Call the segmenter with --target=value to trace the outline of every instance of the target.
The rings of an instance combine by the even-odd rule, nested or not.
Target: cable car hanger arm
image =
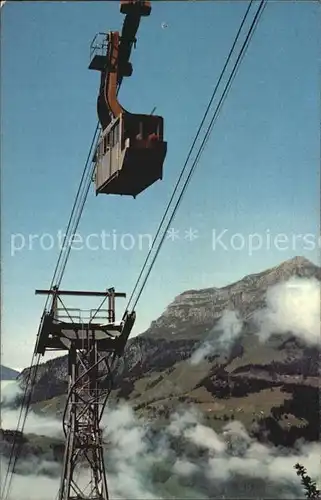
[[[140,23],[141,17],[150,15],[151,9],[150,1],[142,0],[121,0],[120,5],[120,12],[125,15],[121,33],[115,32],[109,33],[99,47],[92,45],[92,50],[98,49],[104,53],[107,41],[107,53],[95,56],[92,60],[89,68],[101,71],[101,76],[100,89],[97,101],[97,108],[99,119],[103,129],[107,128],[111,121],[125,111],[119,103],[117,97],[123,78],[132,75],[132,66],[129,60],[131,55],[132,48],[136,43],[136,37]]]

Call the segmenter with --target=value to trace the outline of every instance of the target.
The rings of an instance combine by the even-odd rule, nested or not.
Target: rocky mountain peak
[[[194,289],[186,291],[176,297],[159,318],[151,323],[150,327],[143,335],[161,335],[178,333],[187,329],[197,334],[198,327],[202,328],[202,332],[213,327],[215,323],[222,315],[224,310],[238,310],[243,318],[250,316],[252,312],[264,306],[266,292],[269,287],[288,280],[293,277],[308,278],[314,278],[321,281],[321,269],[304,257],[297,256],[274,267],[259,273],[249,275],[234,283],[221,288],[213,287],[198,290]]]

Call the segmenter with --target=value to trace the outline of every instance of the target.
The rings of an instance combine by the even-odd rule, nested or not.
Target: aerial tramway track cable
[[[231,84],[235,77],[241,61],[244,55],[268,0],[261,0],[260,4],[255,15],[238,57],[233,67],[233,69],[211,120],[194,161],[193,162],[186,180],[167,224],[166,225],[152,261],[133,304],[130,310],[134,311],[140,298],[151,272],[166,236],[169,226],[173,220],[179,206],[186,191],[188,185],[206,145],[224,101],[230,88]],[[192,154],[194,147],[210,109],[220,83],[232,54],[249,11],[254,0],[251,0],[243,19],[241,25],[234,41],[233,45],[213,93],[195,137],[171,197],[152,243],[127,305],[128,310],[149,260],[157,239],[161,231],[168,213],[185,170]]]
[[[266,4],[267,0],[261,0],[260,4],[238,57],[215,112],[208,127],[204,138],[199,149],[169,220],[148,271],[134,303],[133,311],[139,300],[160,250],[166,235],[169,226],[173,219],[180,204],[189,182],[214,126],[216,119],[238,69],[240,63],[245,53]],[[70,253],[70,249],[71,245],[68,246],[63,264],[59,267],[67,236],[71,233],[73,235],[78,226],[88,194],[90,186],[92,171],[90,170],[90,178],[88,175],[88,166],[92,150],[96,142],[99,125],[98,123],[95,131],[94,136],[87,159],[67,228],[63,244],[54,273],[51,287],[55,282],[56,277],[58,274],[58,280],[55,286],[60,286]],[[234,49],[251,6],[254,0],[251,0],[241,24],[226,62],[221,75],[212,95],[210,102],[189,152],[182,171],[180,175],[169,203],[162,219],[150,250],[130,298],[129,305],[133,298],[148,261],[157,238],[160,232],[191,155],[202,128],[210,109],[218,88]],[[32,374],[31,385],[21,432],[23,432],[30,405],[33,387],[35,382],[40,356],[39,354],[35,366],[33,365],[36,355],[34,351],[31,367],[29,371],[18,423],[17,430],[18,430],[24,405],[24,400],[27,394],[29,382]],[[18,457],[18,452],[16,454],[11,472],[10,467],[13,458],[15,443],[15,437],[11,450],[10,457],[3,492],[5,492],[5,488],[10,472],[10,478],[6,496],[2,496],[2,500],[6,500],[9,494],[14,470]],[[77,203],[81,190],[83,194],[82,198],[78,206],[78,214],[74,217]],[[49,299],[48,294],[44,311],[45,312]],[[86,173],[87,173],[87,183],[83,186]],[[73,218],[74,218],[74,225],[72,231],[70,231]]]
[[[71,245],[71,241],[68,242],[68,236],[74,235],[79,223],[87,197],[90,185],[92,174],[91,162],[92,152],[96,146],[98,133],[100,128],[99,123],[97,123],[91,144],[89,150],[80,182],[67,227],[62,247],[53,276],[50,288],[54,285],[58,287],[60,286],[67,263],[70,253]],[[79,202],[81,207],[77,215],[75,216],[78,199],[82,200]],[[67,251],[64,260],[61,260],[65,247],[67,241]],[[87,172],[87,182],[84,184],[86,174]],[[72,227],[72,222],[75,217],[74,227]],[[80,199],[81,193],[84,193]],[[59,279],[56,279],[57,275]]]
[[[71,237],[77,229],[89,190],[92,176],[91,159],[93,150],[96,146],[99,129],[99,122],[95,130],[83,171],[74,203],[67,226],[62,246],[54,272],[50,287],[51,288],[55,285],[59,288],[61,283],[68,259],[70,254],[71,244]],[[36,353],[34,352],[32,356],[31,362],[23,395],[16,431],[18,433],[22,421],[22,426],[20,430],[23,433],[30,405],[34,385],[40,360],[39,353],[35,363]],[[9,494],[13,475],[19,454],[20,448],[17,449],[17,436],[15,433],[11,449],[7,470],[1,495],[1,500],[6,500]],[[49,302],[50,295],[48,294],[45,304],[43,313],[38,331],[37,340],[39,336],[43,317]],[[67,241],[67,250],[62,261],[62,257],[65,250]],[[76,212],[77,207],[78,202],[78,213]],[[22,415],[25,409],[24,418]]]
[[[128,310],[131,303],[144,271],[163,225],[181,181],[197,141],[200,135],[203,126],[210,110],[218,89],[233,53],[249,12],[254,0],[251,0],[244,15],[237,33],[234,39],[233,44],[229,52],[227,59],[216,84],[209,102],[194,139],[188,153],[186,160],[179,176],[168,204],[157,230],[157,231],[152,243],[135,285],[128,302],[127,307]]]
[[[51,289],[54,285],[59,289],[70,254],[72,237],[77,229],[84,207],[90,187],[93,171],[90,167],[90,161],[92,157],[92,152],[97,144],[97,136],[100,127],[98,122],[97,124],[89,151],[79,185],[75,200],[68,223],[62,246],[54,272],[50,287]],[[40,358],[38,354],[37,362],[34,364],[35,355],[33,355],[27,380],[22,403],[16,431],[19,429],[23,410],[25,408],[25,414],[21,431],[23,432],[30,405],[33,387],[35,381]],[[14,441],[11,450],[8,468],[6,476],[4,489],[7,481],[8,472],[10,468],[13,457],[13,451],[15,447],[16,436],[14,436]],[[50,295],[48,295],[45,303],[44,312],[48,305]],[[13,464],[12,472],[13,472],[19,453],[17,453]],[[27,406],[25,406],[25,401],[30,383]],[[78,214],[75,216],[78,199],[82,200],[78,204]],[[67,250],[65,256],[64,261],[61,260],[65,249]],[[12,479],[12,473],[8,489],[9,492]],[[31,374],[33,372],[33,377],[30,384]],[[87,172],[87,178],[84,184],[84,181]],[[73,219],[75,220],[73,227],[72,225]],[[84,193],[80,199],[81,192]],[[118,95],[120,85],[117,90]],[[67,241],[67,249],[65,247]],[[37,337],[38,339],[40,328]],[[56,278],[58,274],[58,280]]]
[[[97,123],[85,164],[74,203],[68,223],[62,246],[51,282],[50,289],[55,285],[59,289],[70,253],[72,237],[77,229],[89,191],[93,172],[93,168],[91,165],[92,152],[97,147],[97,138],[100,128],[99,122]],[[19,430],[23,409],[25,409],[25,414],[20,432],[23,432],[30,405],[33,388],[35,381],[38,367],[40,360],[40,354],[34,364],[35,352],[32,358],[25,388],[16,430],[18,432]],[[13,455],[16,445],[17,438],[15,434],[12,446],[6,475],[3,490],[4,493],[8,478],[10,467],[13,459]],[[6,500],[8,497],[12,480],[12,476],[18,457],[19,451],[14,459],[9,485],[7,489],[7,495],[0,498]],[[48,305],[50,295],[48,295],[45,303],[43,315]],[[78,202],[78,214],[75,216],[77,204]],[[28,389],[29,389],[27,404],[25,405]],[[63,253],[66,249],[64,260],[62,260]],[[116,90],[118,95],[120,87]],[[41,329],[39,328],[37,339]],[[73,219],[75,224],[72,225]]]

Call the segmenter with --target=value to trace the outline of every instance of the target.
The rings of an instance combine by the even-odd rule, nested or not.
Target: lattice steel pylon
[[[69,386],[63,421],[63,425],[66,441],[61,482],[57,500],[109,500],[104,461],[102,431],[100,425],[107,400],[112,388],[112,371],[117,357],[121,356],[135,320],[135,312],[125,312],[119,324],[115,320],[115,297],[126,297],[124,293],[115,293],[114,288],[104,292],[62,291],[54,288],[50,290],[36,290],[36,294],[51,294],[53,298],[50,311],[45,312],[36,346],[36,353],[44,354],[48,350],[68,350],[69,378]],[[97,309],[91,309],[86,317],[83,310],[66,308],[61,299],[61,295],[104,296],[103,301]],[[108,309],[101,309],[106,300],[108,300]],[[63,307],[58,307],[59,302]]]

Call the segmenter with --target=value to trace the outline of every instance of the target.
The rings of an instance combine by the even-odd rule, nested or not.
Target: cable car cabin
[[[102,133],[94,158],[95,165],[95,173],[96,195],[102,193],[106,194],[129,195],[134,197],[163,177],[163,165],[167,150],[167,143],[163,141],[163,118],[159,116],[122,113]]]

